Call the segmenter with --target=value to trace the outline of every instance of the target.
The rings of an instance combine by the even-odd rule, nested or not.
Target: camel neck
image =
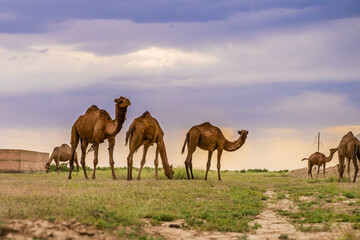
[[[122,128],[124,121],[126,120],[127,106],[125,107],[116,107],[115,114],[113,134],[115,134],[119,133]]]
[[[328,162],[330,162],[332,160],[334,153],[335,152],[330,152],[330,155],[327,157],[326,157],[325,161]]]
[[[240,148],[245,142],[246,138],[242,138],[241,134],[240,136],[236,141],[232,142],[231,142],[227,140],[225,142],[224,150],[229,151],[234,151]]]

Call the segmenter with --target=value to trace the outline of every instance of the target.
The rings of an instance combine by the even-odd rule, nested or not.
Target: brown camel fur
[[[125,146],[129,142],[129,148],[130,152],[127,158],[128,167],[127,180],[132,180],[132,176],[133,156],[136,151],[140,148],[140,146],[144,145],[142,158],[137,180],[141,180],[140,179],[141,172],[146,160],[147,149],[155,143],[157,144],[154,163],[155,167],[155,176],[158,181],[158,158],[159,152],[161,158],[164,171],[166,176],[172,180],[174,172],[168,162],[165,146],[163,138],[164,134],[157,120],[151,116],[147,110],[143,115],[135,119],[130,126],[126,134],[126,141]]]
[[[71,135],[71,140],[72,156],[70,163],[69,179],[71,179],[71,173],[73,169],[73,160],[74,154],[80,139],[81,145],[81,150],[82,154],[81,161],[86,180],[88,178],[85,165],[86,150],[89,143],[93,144],[94,156],[94,167],[92,177],[92,179],[95,179],[96,168],[98,161],[98,154],[99,144],[108,138],[109,144],[109,161],[112,172],[113,179],[116,179],[114,168],[113,152],[115,144],[115,136],[119,133],[126,118],[127,107],[131,105],[129,99],[122,97],[114,99],[115,105],[115,118],[113,121],[107,111],[99,109],[95,104],[88,108],[85,114],[80,116],[73,125]]]
[[[240,148],[244,144],[248,134],[248,131],[244,130],[238,131],[240,137],[234,142],[227,141],[219,128],[212,125],[208,122],[198,125],[194,126],[187,132],[184,144],[182,149],[182,153],[184,153],[185,147],[188,143],[188,153],[185,161],[185,165],[188,179],[190,179],[189,172],[189,167],[190,169],[192,179],[194,179],[192,169],[192,156],[197,146],[204,150],[208,150],[208,156],[207,167],[205,176],[205,180],[207,180],[208,171],[209,171],[211,163],[211,159],[213,151],[217,150],[217,160],[218,180],[221,180],[220,171],[221,164],[220,163],[221,157],[223,150],[230,151],[234,151]]]
[[[51,162],[54,160],[56,164],[57,172],[59,175],[59,168],[60,170],[59,162],[66,162],[70,160],[71,158],[72,151],[70,146],[66,144],[62,144],[61,146],[57,147],[55,147],[48,161],[45,166],[46,172],[48,173],[50,169]],[[77,166],[77,174],[79,170],[79,166],[77,154],[75,151],[74,159]]]
[[[305,158],[301,161],[308,160],[308,177],[309,177],[313,178],[312,173],[312,169],[314,165],[316,165],[318,166],[317,177],[315,178],[318,178],[319,173],[321,165],[323,166],[324,179],[325,177],[325,171],[326,163],[331,161],[335,152],[337,151],[337,148],[331,148],[330,150],[330,154],[327,158],[323,153],[317,152],[313,153],[309,158]]]
[[[345,169],[344,164],[345,159],[349,160],[348,161],[347,168],[348,176],[348,180],[350,183],[350,161],[352,160],[355,169],[355,173],[354,177],[353,182],[355,182],[357,177],[358,169],[357,159],[360,160],[360,144],[359,140],[355,137],[354,136],[352,132],[350,131],[342,138],[339,144],[338,149],[339,166],[338,170],[339,174],[338,181],[340,181],[343,176],[344,170]]]

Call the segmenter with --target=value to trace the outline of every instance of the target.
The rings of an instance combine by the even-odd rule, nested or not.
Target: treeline
[[[269,172],[269,170],[264,168],[265,169],[249,169],[247,170],[243,169],[239,171],[237,170],[234,172],[238,172],[245,173],[247,172],[252,173],[267,172]],[[289,171],[287,170],[280,170],[278,171],[270,171],[272,172],[281,173],[285,173]]]
[[[236,170],[233,172],[247,173],[245,172],[252,173],[257,173],[266,172],[270,172],[269,170],[264,168],[265,169],[249,169],[245,170],[245,169],[240,170]],[[60,171],[68,172],[69,170],[68,164],[66,163],[61,163],[60,166]],[[97,171],[109,171],[112,169],[109,167],[96,167]],[[56,166],[57,165],[52,164],[50,167],[50,172],[55,172],[57,171]],[[280,170],[278,171],[270,171],[272,172],[281,173],[285,173],[289,171],[287,170]],[[154,168],[147,167],[142,168],[145,170],[149,170]],[[88,171],[92,171],[93,170],[89,167],[86,167],[87,172]],[[76,171],[76,163],[74,166],[74,171]],[[224,170],[221,172],[229,172],[228,170]],[[119,169],[126,169],[126,167],[122,167]],[[81,168],[80,166],[79,171],[82,171],[82,167]],[[135,169],[136,170],[138,168],[133,167],[133,169]],[[158,169],[161,170],[161,168]]]

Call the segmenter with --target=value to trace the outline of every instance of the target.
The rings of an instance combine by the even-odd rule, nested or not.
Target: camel
[[[338,169],[339,174],[338,181],[340,181],[343,176],[344,170],[345,169],[344,164],[345,159],[349,160],[348,161],[347,168],[348,176],[348,180],[350,183],[350,161],[352,160],[355,169],[355,173],[354,177],[353,182],[355,182],[357,177],[358,169],[357,159],[360,160],[360,141],[355,137],[351,131],[350,131],[342,138],[339,144],[338,149],[339,166]]]
[[[192,179],[194,179],[192,169],[192,155],[196,149],[197,146],[204,150],[208,150],[208,158],[206,172],[205,176],[205,180],[207,180],[208,171],[209,171],[211,163],[211,159],[213,151],[217,150],[217,160],[218,180],[221,180],[220,171],[221,164],[220,163],[221,157],[223,150],[230,151],[235,151],[240,148],[244,144],[248,134],[248,131],[244,130],[238,131],[240,137],[236,141],[232,142],[228,141],[224,136],[219,128],[210,124],[208,121],[199,125],[194,126],[187,132],[184,144],[182,150],[182,155],[184,152],[186,144],[188,145],[188,153],[185,161],[185,165],[188,179],[190,179],[189,172],[189,167],[190,169]]]
[[[86,150],[89,143],[93,145],[92,147],[94,151],[94,161],[93,159],[94,167],[92,177],[92,179],[95,179],[96,168],[98,161],[98,154],[99,144],[108,138],[109,146],[109,161],[112,172],[112,178],[116,179],[114,168],[113,152],[115,144],[115,136],[119,133],[126,118],[127,108],[132,104],[126,97],[121,97],[117,99],[114,99],[115,105],[115,118],[113,121],[107,111],[99,109],[95,104],[88,108],[85,114],[80,116],[73,125],[71,133],[71,142],[72,156],[70,162],[69,180],[70,179],[73,168],[74,155],[80,139],[81,145],[81,153],[82,151],[81,162],[86,180],[88,178],[85,165]]]
[[[45,166],[45,167],[47,174],[50,170],[50,166],[52,161],[54,160],[56,164],[57,172],[59,175],[59,168],[60,170],[59,162],[66,162],[70,160],[72,152],[70,146],[66,144],[62,144],[61,146],[57,147],[55,147],[48,161]],[[75,151],[74,159],[77,166],[77,174],[79,171],[79,166],[77,154]]]
[[[317,177],[315,178],[318,178],[319,173],[321,165],[323,166],[324,179],[325,177],[325,171],[326,163],[331,161],[335,152],[339,149],[336,148],[331,148],[330,150],[330,154],[327,158],[323,153],[317,152],[313,153],[309,158],[303,158],[302,161],[307,160],[308,160],[308,177],[310,177],[313,179],[312,173],[312,169],[314,165],[316,165],[318,166]]]
[[[133,156],[136,151],[143,145],[144,145],[142,158],[137,180],[140,180],[141,171],[146,161],[146,155],[149,147],[156,143],[156,151],[154,163],[155,167],[155,177],[158,181],[158,156],[160,152],[160,155],[165,175],[172,180],[174,172],[172,169],[172,164],[170,167],[169,165],[164,142],[163,138],[164,134],[157,120],[147,111],[139,117],[135,119],[130,126],[126,134],[126,141],[125,146],[129,141],[129,148],[130,152],[127,158],[128,169],[127,176],[127,180],[132,180],[132,176]]]

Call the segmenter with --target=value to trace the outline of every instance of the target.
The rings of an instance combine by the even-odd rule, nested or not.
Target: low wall
[[[44,167],[49,158],[49,153],[45,153],[25,150],[9,149],[0,149],[0,172],[26,173],[41,171],[45,171]]]

